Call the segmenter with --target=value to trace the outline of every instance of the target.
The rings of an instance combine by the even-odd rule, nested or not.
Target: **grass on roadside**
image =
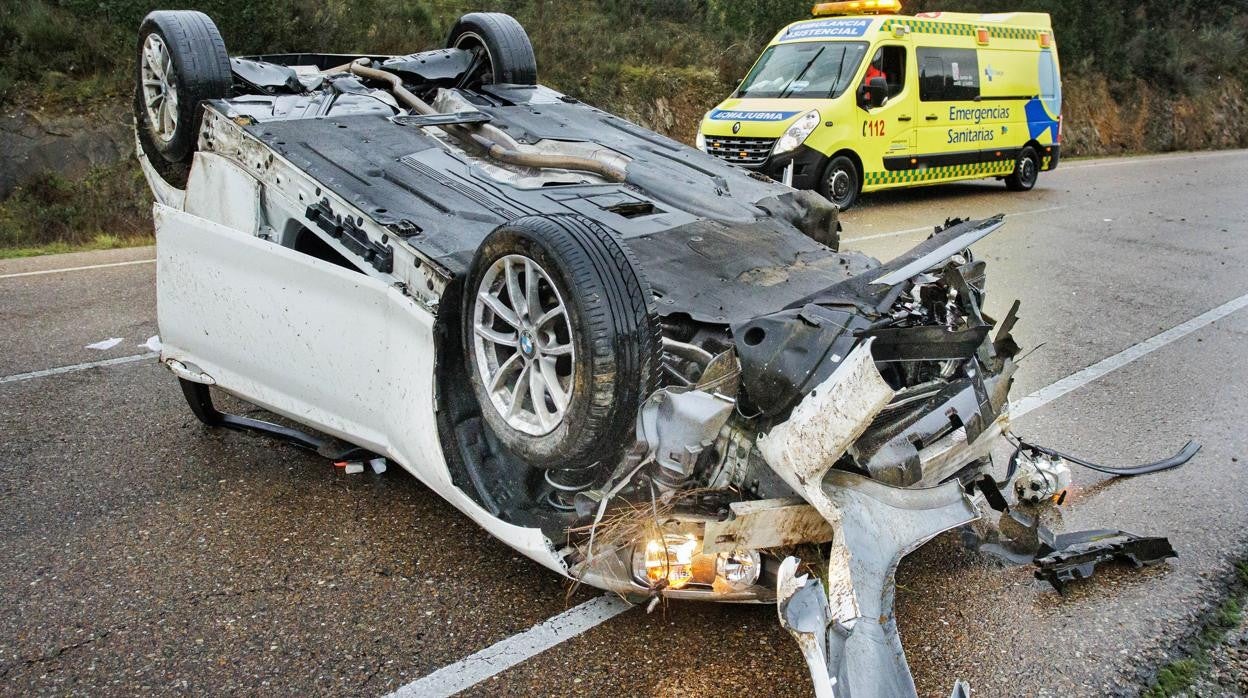
[[[1196,638],[1189,656],[1174,660],[1161,667],[1156,676],[1156,683],[1141,694],[1146,698],[1168,698],[1181,694],[1210,669],[1209,652],[1221,643],[1228,632],[1238,627],[1244,618],[1244,605],[1248,600],[1248,561],[1240,561],[1236,566],[1237,579],[1232,588],[1232,594],[1209,616],[1205,626]]]
[[[106,234],[99,234],[89,241],[75,244],[63,242],[56,242],[35,246],[8,248],[0,246],[0,260],[55,254],[133,247],[154,244],[154,238],[150,236],[121,236]]]

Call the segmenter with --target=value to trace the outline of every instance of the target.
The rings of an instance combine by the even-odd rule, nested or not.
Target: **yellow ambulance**
[[[851,0],[814,5],[814,19],[789,24],[774,37],[732,96],[705,115],[697,135],[697,147],[727,161],[759,171],[794,187],[815,189],[845,210],[854,204],[861,192],[990,177],[1003,179],[1010,190],[1029,190],[1041,171],[1056,169],[1059,160],[1061,129],[1061,85],[1056,45],[1049,15],[1038,13],[971,14],[933,12],[901,17],[899,0]]]

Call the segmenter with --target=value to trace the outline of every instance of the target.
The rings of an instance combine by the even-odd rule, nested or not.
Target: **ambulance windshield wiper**
[[[798,82],[813,65],[814,63],[826,48],[826,46],[821,46],[810,60],[796,76],[786,85],[785,89],[781,91],[779,98],[783,98],[787,97],[791,90],[793,85]]]

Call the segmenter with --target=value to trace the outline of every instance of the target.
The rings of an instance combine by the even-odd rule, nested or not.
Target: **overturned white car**
[[[991,447],[1007,432],[1014,312],[999,325],[982,312],[986,270],[967,248],[1002,224],[1000,219],[950,222],[909,253],[886,263],[838,249],[837,209],[817,195],[790,189],[538,85],[533,51],[522,28],[506,14],[467,14],[452,28],[446,48],[403,56],[299,54],[229,58],[212,21],[198,12],[153,12],[142,25],[135,102],[137,151],[157,200],[158,312],[163,361],[178,378],[195,414],[208,425],[262,431],[338,459],[387,458],[405,468],[499,539],[559,574],[640,601],[663,597],[780,604],[781,619],[803,646],[818,691],[891,696],[914,693],[892,614],[891,576],[902,555],[938,533],[976,519],[980,501],[1001,499],[989,472]],[[309,428],[309,432],[219,412],[212,404],[210,385]],[[812,578],[800,558],[831,561]]]

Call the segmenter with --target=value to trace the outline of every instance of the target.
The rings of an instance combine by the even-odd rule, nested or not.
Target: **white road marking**
[[[583,633],[632,607],[614,596],[601,596],[572,608],[520,634],[507,638],[460,661],[442,668],[395,691],[387,698],[414,698],[418,696],[449,696],[473,686],[573,637]],[[1014,420],[1212,323],[1248,306],[1247,293],[1136,344],[1032,393],[1010,404],[1011,419]]]
[[[125,266],[154,263],[156,259],[144,259],[142,260],[136,260],[74,267],[5,274],[0,275],[0,279],[24,277],[80,271]]]
[[[841,243],[858,242],[879,239],[921,232],[931,232],[934,228],[934,226],[929,225],[920,227],[896,231],[842,239]],[[1006,218],[1044,213],[1071,208],[1071,205],[1060,205],[1036,209],[1010,213],[1006,213]]]
[[[44,377],[59,375],[101,367],[105,367],[134,362],[157,357],[159,353],[145,353],[120,357],[99,361],[82,363],[18,374],[0,377],[0,384],[13,383]]]
[[[1193,332],[1248,306],[1248,294],[1244,294],[1189,320],[1138,343],[1011,403],[1011,419],[1016,419],[1061,397]]]
[[[396,690],[388,698],[431,698],[449,696],[472,686],[584,632],[629,609],[634,606],[612,595],[592,599],[548,619],[517,635],[512,636],[486,648],[460,661],[442,668]]]

